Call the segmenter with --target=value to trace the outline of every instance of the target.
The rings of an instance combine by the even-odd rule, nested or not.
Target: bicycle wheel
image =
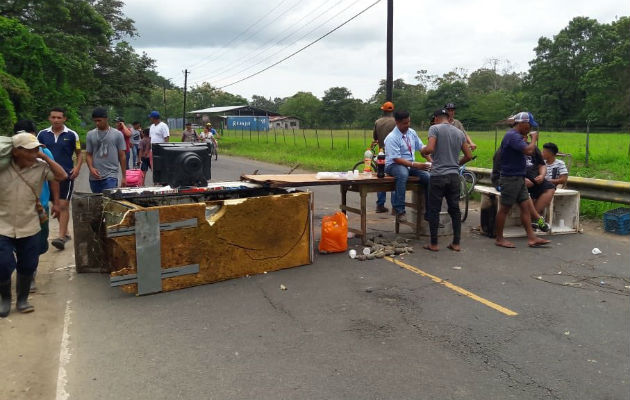
[[[474,190],[474,186],[476,185],[477,179],[475,173],[471,171],[465,170],[460,177],[463,180],[465,192],[466,192],[468,196],[470,196]]]
[[[461,222],[464,222],[467,218],[468,214],[469,202],[469,198],[470,194],[468,192],[468,180],[462,175],[460,175],[460,187],[459,206],[461,214]]]
[[[359,172],[363,172],[364,168],[364,161],[359,161],[352,167],[351,171],[358,170]],[[377,171],[377,167],[374,161],[372,161],[371,164],[372,171],[375,172]]]

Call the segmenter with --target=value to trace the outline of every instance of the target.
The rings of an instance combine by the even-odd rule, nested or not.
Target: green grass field
[[[248,131],[225,131],[220,140],[220,154],[238,155],[264,161],[292,166],[300,164],[302,168],[317,171],[346,171],[363,158],[363,153],[371,141],[371,130],[333,130],[331,135],[331,130],[279,130],[266,132]],[[553,142],[557,144],[561,152],[573,155],[569,174],[577,176],[625,181],[630,181],[630,158],[628,154],[630,139],[630,135],[626,133],[591,133],[589,141],[589,167],[585,163],[586,133],[546,132],[540,132],[539,143]],[[493,156],[495,149],[495,132],[468,132],[479,147],[476,151],[477,159],[468,165],[491,169]],[[582,200],[582,215],[590,217],[600,217],[603,212],[620,205],[610,203]],[[505,131],[500,130],[496,139],[498,146]],[[423,131],[418,133],[425,143],[428,132]]]

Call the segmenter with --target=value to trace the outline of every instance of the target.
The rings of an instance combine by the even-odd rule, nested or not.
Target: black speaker
[[[193,186],[206,187],[211,177],[211,143],[152,143],[153,159],[153,180],[155,184],[169,185],[172,187]]]

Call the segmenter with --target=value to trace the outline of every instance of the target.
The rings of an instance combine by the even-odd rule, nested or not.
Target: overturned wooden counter
[[[262,189],[250,190],[198,195],[170,196],[149,196],[120,199],[102,198],[102,216],[104,258],[111,273],[111,284],[131,293],[144,294],[173,290],[312,263],[313,253],[312,220],[312,193],[277,189]]]

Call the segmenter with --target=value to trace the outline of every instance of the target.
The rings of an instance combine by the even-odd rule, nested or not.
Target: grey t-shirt
[[[464,133],[450,124],[444,123],[431,126],[428,132],[428,138],[435,137],[436,143],[434,151],[432,155],[433,161],[432,168],[430,172],[432,176],[444,175],[458,173],[459,163],[459,155],[463,144],[466,140]]]
[[[119,130],[110,127],[107,131],[102,131],[95,129],[88,132],[86,138],[86,152],[92,154],[94,168],[100,172],[101,179],[110,178],[117,178],[119,170],[119,150],[126,151],[126,146],[123,135]],[[97,180],[90,173],[90,180]]]

